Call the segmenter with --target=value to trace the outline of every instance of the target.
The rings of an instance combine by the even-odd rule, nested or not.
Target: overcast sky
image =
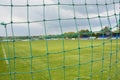
[[[11,35],[20,36],[29,35],[28,32],[28,26],[30,30],[30,35],[42,35],[45,34],[45,28],[47,34],[61,34],[62,32],[67,32],[72,31],[76,32],[77,31],[76,28],[78,28],[78,30],[84,29],[88,29],[94,31],[98,31],[102,28],[100,27],[109,26],[114,27],[117,23],[115,22],[119,20],[119,0],[34,0],[28,0],[28,4],[32,6],[29,7],[29,12],[27,16],[27,9],[26,4],[27,6],[27,0],[12,0],[12,4],[14,5],[12,9],[12,15],[11,14],[11,8],[10,6],[6,6],[11,4],[11,0],[0,0],[0,24],[1,22],[10,23],[12,20],[13,24],[8,24],[7,27],[7,32],[10,37]],[[0,25],[0,36],[5,36],[5,31],[4,27]],[[27,23],[27,21],[33,22],[28,25]],[[47,5],[44,8],[43,5],[42,7],[43,3]],[[58,2],[59,1],[61,5],[57,6]],[[44,19],[49,21],[45,21],[45,26],[43,20]],[[106,3],[110,5],[104,6],[106,5],[102,5]],[[73,8],[72,3],[76,4]],[[88,4],[87,6],[83,5],[83,4],[87,3]],[[98,7],[94,4],[98,3]],[[102,18],[98,18],[99,14]],[[90,18],[88,22],[87,16],[88,17]],[[36,5],[42,5],[40,6],[34,6]],[[76,17],[76,20],[74,20],[74,17]],[[114,4],[113,5],[113,1],[116,3]],[[59,21],[58,19],[60,18],[61,20]],[[23,5],[23,6],[20,7],[20,5]],[[117,14],[116,16],[113,14]],[[109,18],[106,16],[110,16]],[[11,25],[13,27],[11,29]],[[13,31],[12,33],[12,29],[13,28]],[[55,5],[50,5],[53,4]],[[19,5],[19,6],[15,6],[18,5]],[[101,24],[100,22],[101,19]],[[110,25],[109,23],[110,20]],[[10,17],[12,16],[12,18]],[[28,19],[27,17],[28,15]],[[62,27],[62,31],[61,30]],[[92,4],[94,5],[91,5]],[[36,21],[38,22],[35,22]]]

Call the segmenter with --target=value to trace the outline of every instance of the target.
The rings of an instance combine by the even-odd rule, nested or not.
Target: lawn
[[[0,80],[120,80],[120,40],[79,40],[81,41],[75,40],[49,40],[47,41],[43,40],[40,40],[36,41],[30,41],[32,42],[26,41],[6,42],[1,42],[0,45]],[[6,61],[10,62],[8,63],[10,64],[6,64]],[[4,55],[3,50],[6,50]],[[6,54],[7,58],[5,58],[5,54]]]

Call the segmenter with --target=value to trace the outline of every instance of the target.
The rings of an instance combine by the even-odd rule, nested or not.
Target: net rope
[[[117,29],[119,28],[120,22],[120,15],[119,10],[117,14],[116,9],[116,5],[119,5],[119,0],[113,0],[109,2],[108,0],[104,0],[104,3],[99,3],[99,0],[94,0],[97,2],[95,3],[90,3],[86,2],[89,0],[84,0],[84,4],[79,1],[75,2],[77,0],[70,0],[71,3],[62,3],[62,0],[55,0],[58,2],[54,3],[46,3],[46,0],[42,0],[42,4],[30,4],[30,0],[26,0],[26,4],[15,4],[14,5],[13,0],[9,0],[9,4],[1,3],[0,2],[0,7],[8,7],[10,11],[9,10],[10,18],[10,22],[5,23],[1,23],[0,27],[4,27],[5,28],[0,30],[1,32],[5,32],[4,36],[0,36],[0,68],[1,66],[0,73],[0,80],[19,80],[23,79],[28,80],[86,80],[118,80],[120,79],[119,74],[120,76],[120,32],[115,33],[116,36],[114,40],[110,37],[113,35],[112,30]],[[100,27],[98,28],[103,29],[104,27],[104,22],[101,20],[105,19],[110,29],[110,35],[109,39],[105,39],[97,40],[102,42],[99,43],[95,42],[95,40],[91,38],[88,41],[89,41],[89,45],[82,45],[85,40],[81,40],[80,37],[83,34],[78,32],[80,31],[79,24],[82,24],[78,21],[81,20],[86,20],[88,24],[87,26],[88,26],[89,31],[90,32],[86,33],[92,37],[93,33],[94,32],[98,33],[100,31],[93,31],[93,28],[91,20],[94,20],[92,19],[97,19]],[[64,33],[65,33],[64,28],[66,25],[63,24],[63,21],[72,21],[72,23],[74,23],[75,32],[77,36],[76,42],[68,46],[73,46],[77,43],[76,47],[74,47],[67,49],[66,44],[68,42],[73,40],[66,40]],[[31,32],[31,24],[35,24],[33,23],[39,23],[43,24],[44,40],[38,40],[38,44],[42,46],[44,46],[44,48],[38,46],[37,45],[38,51],[34,51],[36,50],[34,43],[33,36]],[[54,23],[54,22],[58,22],[58,24],[57,28],[59,28],[60,34],[60,42],[58,39],[58,42],[53,40],[50,40],[46,38],[45,37],[49,36],[48,29],[48,24],[49,22]],[[24,38],[28,40],[29,41],[23,42],[25,41],[22,42],[16,38],[15,30],[14,29],[16,24],[18,25],[25,24],[27,28],[26,30],[27,34],[27,38]],[[26,9],[26,20],[24,21],[15,21],[13,17],[15,16],[14,13],[14,8],[22,8]],[[41,8],[39,9],[42,13],[42,17],[38,20],[31,20],[30,14],[31,8],[35,8],[36,7]],[[73,13],[72,17],[62,17],[61,14],[62,13],[61,8],[65,6],[73,8],[72,9]],[[56,11],[58,16],[54,18],[47,18],[46,15],[50,14],[45,10],[49,10],[46,8],[53,6],[57,7]],[[77,14],[76,7],[80,7],[78,8],[84,7],[86,17],[81,17],[77,16]],[[97,15],[93,16],[90,15],[88,7],[90,6],[94,6],[95,7],[97,11]],[[101,5],[105,9],[106,15],[101,15],[100,9]],[[110,14],[108,6],[113,6],[113,14]],[[58,43],[58,46],[62,46],[60,50],[56,51],[57,50],[55,42]],[[114,24],[116,25],[112,25],[111,18],[112,17],[114,17]],[[88,60],[81,57],[86,54],[87,57],[88,54]],[[67,56],[73,53],[73,57],[68,58],[70,57]],[[101,33],[102,37],[104,36],[104,32],[102,30]],[[77,54],[77,60],[74,60],[74,59]],[[53,47],[53,52],[52,50],[50,51],[51,47]],[[9,35],[9,31],[11,31],[11,35]],[[55,44],[55,45],[51,46],[49,45],[54,44]],[[95,67],[96,64],[99,68]],[[28,46],[24,47],[24,44]],[[55,60],[51,58],[56,58]],[[23,49],[27,48],[27,50]],[[83,67],[88,66],[85,68]],[[7,57],[4,56],[6,55]],[[98,55],[100,56],[95,56]]]

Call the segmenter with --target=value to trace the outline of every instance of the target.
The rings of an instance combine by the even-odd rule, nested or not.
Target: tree
[[[102,37],[106,37],[111,38],[113,34],[113,33],[110,27],[106,26],[102,29],[101,28],[100,34]]]
[[[79,31],[80,37],[88,37],[92,34],[91,33],[88,29],[84,30],[81,30]]]
[[[2,37],[0,37],[0,42],[2,39]]]
[[[77,38],[77,33],[73,32],[66,32],[65,34],[64,32],[64,37],[67,38]]]
[[[106,35],[111,36],[112,32],[110,27],[106,26],[102,29],[101,30],[101,34],[102,34]]]
[[[102,29],[101,28],[101,32],[104,33],[111,32],[111,31],[110,27],[106,26]]]

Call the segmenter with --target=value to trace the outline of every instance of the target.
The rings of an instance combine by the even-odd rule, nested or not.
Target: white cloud
[[[60,5],[58,10],[58,5],[52,5],[50,6],[45,6],[45,19],[48,20],[58,19],[60,14],[60,17],[61,19],[74,18],[74,13],[73,6],[64,5]],[[27,7],[13,7],[13,13],[12,18],[13,22],[27,22],[27,11]],[[29,7],[29,21],[39,21],[44,19],[43,15],[43,6],[31,6],[33,7]],[[98,5],[99,9],[100,16],[108,16],[115,14],[119,14],[119,3],[117,3],[116,2],[115,7],[116,10],[114,12],[114,5],[112,4],[107,6],[108,8],[108,15],[107,15],[106,10],[106,6],[99,6]],[[10,18],[11,12],[11,7],[5,6],[7,7],[3,6],[0,5],[0,10],[2,11],[0,14],[0,22],[4,22],[9,23],[11,22],[11,16]],[[47,32],[49,34],[56,34],[61,32],[60,29],[59,21],[58,20],[56,21],[52,21],[46,22]],[[45,34],[44,27],[43,22],[38,22],[40,23],[30,23],[31,35]],[[63,28],[64,31],[75,31],[75,24],[74,19],[72,20],[61,20],[61,24]],[[22,24],[13,25],[15,33],[15,35],[26,35],[28,34],[27,27],[27,23],[25,25],[24,23]],[[87,16],[85,6],[74,6],[75,12],[75,16],[76,18],[87,18]],[[95,6],[92,5],[90,6],[91,5],[87,6],[88,14],[89,18],[93,17],[98,17],[98,8]],[[82,20],[82,19],[81,20],[77,20],[77,27],[80,29],[85,28],[89,28],[87,19]],[[97,18],[95,19],[90,19],[90,23],[91,23],[93,31],[94,30],[98,30],[98,27],[100,27],[99,21],[96,21]],[[28,0],[29,5],[41,5],[43,4],[43,0]],[[13,5],[27,5],[27,4],[26,0],[13,0]],[[47,4],[56,4],[59,2],[56,0],[44,0],[44,3]],[[64,0],[60,0],[60,3],[65,4],[72,4],[72,0]],[[85,4],[85,0],[73,0],[75,4]],[[0,0],[0,4],[6,4],[6,5],[10,4],[10,0],[8,1],[4,0]],[[107,17],[103,19],[102,20],[103,27],[105,25],[108,25],[108,21],[106,19]],[[87,3],[90,4],[96,4],[96,0],[87,0]],[[110,18],[112,26],[114,23],[114,25],[116,24],[115,19],[114,17]],[[0,35],[4,35],[4,28],[1,28],[0,26]],[[99,5],[100,4],[104,4],[105,2],[105,0],[98,0]],[[111,0],[106,0],[108,4],[114,2]],[[11,30],[8,30],[8,33],[11,34]],[[60,13],[59,14],[58,12],[59,8],[60,9]],[[120,0],[113,0],[117,2]],[[23,31],[25,33],[20,33]],[[118,20],[118,15],[117,18]],[[8,29],[10,29],[9,27]]]

